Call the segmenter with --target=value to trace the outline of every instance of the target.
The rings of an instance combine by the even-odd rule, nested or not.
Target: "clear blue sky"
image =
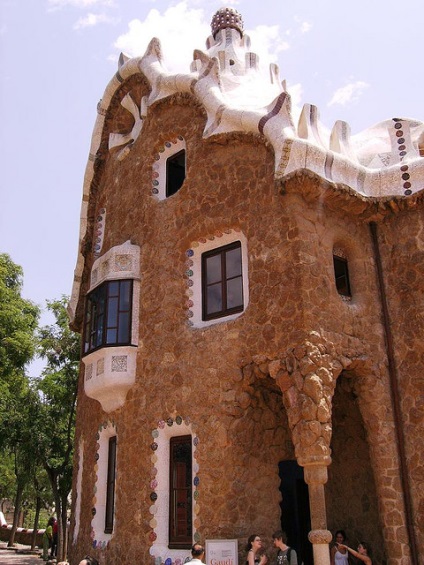
[[[279,64],[281,80],[285,78],[296,108],[310,102],[318,106],[324,126],[331,129],[336,119],[348,121],[354,134],[390,117],[406,117],[424,121],[422,50],[423,5],[421,0],[384,0],[345,2],[338,0],[260,0],[242,0],[227,2],[204,0],[169,1],[161,0],[0,0],[0,117],[1,121],[0,252],[7,252],[24,270],[24,296],[44,307],[46,299],[54,299],[71,292],[78,243],[79,219],[83,180],[96,113],[96,106],[117,67],[118,54],[123,51],[132,56],[142,55],[150,39],[155,36],[162,40],[166,66],[171,70],[188,72],[193,48],[204,49],[212,16],[221,6],[232,6],[242,14],[246,31],[252,38],[252,51]]]

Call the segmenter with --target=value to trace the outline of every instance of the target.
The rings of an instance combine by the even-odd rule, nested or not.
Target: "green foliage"
[[[39,410],[40,425],[37,431],[38,435],[38,444],[42,449],[44,464],[52,470],[62,475],[63,481],[72,467],[72,459],[71,455],[75,422],[75,410],[80,352],[80,336],[69,329],[66,305],[69,299],[64,296],[59,300],[47,302],[48,308],[55,315],[56,323],[42,328],[38,332],[39,342],[38,353],[47,359],[47,365],[42,374],[42,378],[36,383],[41,399]]]
[[[25,365],[33,358],[35,348],[34,333],[37,326],[39,315],[39,308],[30,301],[21,297],[23,273],[21,267],[15,264],[8,255],[3,253],[0,257],[0,382],[13,386],[13,379],[23,374]]]
[[[68,299],[65,295],[59,300],[47,301],[47,306],[56,319],[54,324],[38,328],[39,310],[34,304],[21,298],[22,282],[22,269],[13,263],[8,255],[0,253],[0,496],[14,499],[16,494],[18,501],[23,498],[28,520],[32,520],[38,496],[50,508],[53,501],[58,515],[63,520],[60,527],[66,538],[66,516],[67,502],[72,482],[73,445],[80,352],[80,337],[69,329],[66,307]],[[25,366],[36,353],[46,359],[46,367],[38,379],[29,379],[25,373]]]

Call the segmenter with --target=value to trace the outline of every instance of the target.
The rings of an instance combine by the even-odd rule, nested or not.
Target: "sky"
[[[8,253],[24,272],[23,296],[43,308],[42,324],[52,322],[45,310],[46,302],[71,293],[77,254],[82,187],[96,115],[96,106],[117,69],[119,53],[141,57],[153,36],[161,39],[165,65],[170,72],[189,72],[193,49],[204,50],[213,14],[223,6],[235,8],[243,17],[245,32],[252,38],[251,50],[259,55],[261,64],[278,63],[281,77],[292,97],[295,116],[305,103],[316,104],[324,127],[331,129],[336,120],[348,121],[353,135],[391,117],[413,118],[424,122],[424,75],[421,62],[424,7],[421,0],[358,0],[351,2],[336,0],[231,0],[224,2],[214,0],[0,0],[0,252]],[[35,363],[29,371],[37,372],[40,366]]]

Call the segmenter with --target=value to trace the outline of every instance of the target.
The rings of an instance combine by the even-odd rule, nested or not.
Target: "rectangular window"
[[[130,344],[131,338],[132,280],[118,280],[105,282],[90,293],[87,298],[84,334],[84,353],[88,353],[101,347],[107,346],[126,345]]]
[[[334,254],[333,258],[335,278],[336,287],[339,294],[343,296],[351,297],[351,292],[350,287],[348,267],[348,263],[346,259],[335,255]]]
[[[202,320],[208,320],[225,316],[243,311],[243,287],[242,264],[241,243],[238,241],[226,246],[206,252],[202,254],[202,303],[203,307]]]
[[[170,479],[169,532],[169,548],[173,549],[182,548],[186,549],[190,548],[193,542],[192,539],[192,440],[191,436],[170,437]]]
[[[106,493],[105,526],[104,533],[112,533],[113,529],[114,517],[115,484],[116,466],[116,436],[115,436],[109,438],[108,459]]]

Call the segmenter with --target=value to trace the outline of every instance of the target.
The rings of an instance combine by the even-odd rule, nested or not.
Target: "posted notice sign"
[[[231,540],[225,539],[218,539],[214,540],[205,540],[206,560],[206,565],[238,565],[238,543],[236,539]]]

